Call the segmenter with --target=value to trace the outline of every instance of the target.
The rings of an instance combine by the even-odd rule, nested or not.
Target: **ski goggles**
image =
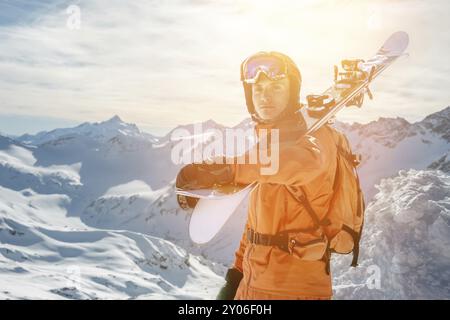
[[[262,52],[252,56],[248,58],[243,62],[241,70],[241,81],[244,81],[245,83],[252,84],[256,83],[256,82],[262,72],[270,79],[274,81],[279,80],[288,76],[287,63],[284,58],[273,53]]]

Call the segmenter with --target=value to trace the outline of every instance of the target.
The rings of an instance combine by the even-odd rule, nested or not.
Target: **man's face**
[[[252,97],[256,112],[261,119],[266,120],[274,119],[282,113],[288,105],[290,94],[290,86],[289,79],[285,78],[275,81],[271,80],[262,74],[256,83],[252,85]]]

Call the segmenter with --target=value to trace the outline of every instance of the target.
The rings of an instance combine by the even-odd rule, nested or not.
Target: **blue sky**
[[[313,0],[290,1],[244,0],[215,0],[126,1],[114,0],[66,1],[58,0],[34,1],[0,0],[0,133],[19,134],[73,125],[86,121],[102,121],[116,114],[126,121],[135,123],[143,129],[154,134],[163,134],[177,125],[213,119],[226,125],[233,125],[247,117],[239,75],[239,63],[251,53],[262,50],[275,50],[287,53],[298,63],[303,75],[302,99],[309,93],[320,93],[331,84],[333,65],[348,57],[369,58],[391,33],[398,30],[408,31],[411,39],[408,58],[402,58],[375,81],[372,88],[376,100],[367,102],[363,109],[348,109],[339,116],[340,120],[366,122],[382,117],[403,117],[413,122],[450,104],[448,56],[450,52],[449,19],[450,2],[443,0],[424,1],[416,0]],[[72,5],[80,7],[81,19],[79,30],[68,28],[68,22],[73,16],[65,10]]]

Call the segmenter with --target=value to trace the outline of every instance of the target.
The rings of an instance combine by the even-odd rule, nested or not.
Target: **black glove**
[[[176,180],[176,188],[189,189],[189,185],[193,182],[197,173],[197,169],[195,165],[191,164],[192,165],[187,165],[182,168],[178,174]],[[188,210],[195,207],[199,199],[194,198],[181,195],[177,195],[177,201],[180,207],[184,210]]]
[[[179,172],[176,179],[176,188],[188,190],[207,188],[211,188],[216,184],[224,184],[231,183],[235,177],[232,174],[231,166],[226,164],[211,164],[203,163],[201,164],[189,164],[183,167]],[[196,198],[177,195],[177,200],[180,207],[185,210],[188,210],[195,207],[199,199]],[[221,162],[225,163],[224,158]]]
[[[226,283],[221,289],[218,294],[216,298],[216,300],[233,300],[241,280],[242,280],[243,276],[242,272],[235,268],[231,268],[230,270],[229,268],[225,277]]]
[[[177,201],[179,206],[184,210],[188,210],[195,207],[199,199],[182,195],[177,195]]]

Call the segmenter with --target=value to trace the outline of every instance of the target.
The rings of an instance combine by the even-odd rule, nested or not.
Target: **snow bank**
[[[377,187],[379,191],[367,209],[365,227],[361,247],[360,265],[357,269],[348,267],[350,263],[349,257],[339,257],[334,259],[333,268],[336,298],[343,299],[446,299],[450,297],[450,176],[440,171],[401,170],[396,177],[382,180]]]

